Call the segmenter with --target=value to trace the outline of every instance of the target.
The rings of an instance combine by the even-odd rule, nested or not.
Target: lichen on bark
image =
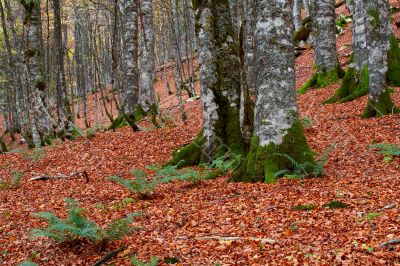
[[[310,151],[301,124],[297,117],[295,82],[295,73],[294,69],[295,63],[292,16],[290,1],[271,1],[265,0],[260,2],[256,34],[256,73],[258,81],[257,96],[255,107],[254,130],[249,152],[232,178],[233,181],[254,182],[275,182],[275,173],[281,170],[294,168],[290,163],[275,155],[279,153],[287,155],[300,162],[315,163]]]
[[[243,153],[243,142],[240,129],[239,111],[240,101],[240,68],[239,49],[234,29],[233,29],[228,0],[217,1],[213,0],[201,1],[194,0],[193,4],[196,20],[196,32],[199,46],[200,80],[202,97],[203,117],[203,129],[196,141],[188,146],[175,152],[171,163],[184,160],[186,165],[190,165],[197,164],[201,162],[210,162],[228,152],[235,153]],[[188,155],[189,151],[197,155],[194,156]]]
[[[338,59],[336,45],[335,10],[335,0],[310,0],[310,9],[312,21],[312,32],[315,39],[314,44],[316,72],[300,89],[299,93],[304,93],[311,87],[317,88],[324,87],[344,77],[344,73],[340,66]]]

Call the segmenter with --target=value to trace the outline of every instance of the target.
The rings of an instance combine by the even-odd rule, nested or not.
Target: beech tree
[[[140,45],[141,50],[140,61],[140,92],[141,104],[145,109],[149,109],[151,106],[156,104],[156,98],[153,85],[155,80],[156,71],[155,69],[154,40],[153,17],[153,7],[152,0],[141,0],[140,5],[141,16],[140,17],[140,26],[142,30]]]
[[[299,91],[300,93],[304,93],[311,87],[319,88],[320,87],[324,87],[343,78],[344,74],[339,64],[336,46],[335,6],[335,0],[310,0],[310,8],[312,23],[312,31],[314,39],[315,64],[316,72],[302,87]]]
[[[51,134],[52,130],[50,123],[51,119],[50,115],[45,105],[45,91],[46,87],[44,71],[44,67],[41,46],[41,37],[40,0],[21,0],[21,4],[23,5],[25,12],[25,17],[24,21],[26,38],[25,63],[28,73],[28,84],[32,99],[32,103],[30,115],[30,128],[26,127],[25,130],[25,134],[28,141],[32,141],[31,145],[37,146],[41,146]]]
[[[170,164],[176,164],[184,160],[184,163],[180,166],[198,164],[202,162],[211,162],[216,158],[223,155],[227,152],[241,154],[243,151],[243,143],[240,129],[239,118],[240,94],[240,63],[239,54],[235,32],[233,28],[228,0],[194,0],[193,4],[196,20],[196,32],[198,44],[200,71],[200,81],[202,97],[203,115],[203,129],[194,142],[187,146],[174,152],[173,158]]]
[[[390,20],[389,5],[384,1],[365,1],[357,0],[348,2],[349,8],[352,12],[353,17],[352,38],[352,44],[353,52],[352,61],[341,86],[332,97],[324,103],[332,103],[336,102],[341,103],[353,100],[368,93],[369,91],[369,98],[368,105],[362,116],[366,118],[373,116],[381,116],[399,111],[394,106],[387,89],[387,85],[400,86],[400,78],[398,74],[400,69],[400,50],[397,39],[393,36],[390,26]]]
[[[366,27],[367,37],[370,45],[368,61],[368,78],[369,82],[368,89],[368,103],[365,111],[362,116],[364,118],[384,115],[399,112],[400,110],[395,107],[393,102],[390,97],[390,94],[387,88],[386,76],[388,71],[388,54],[390,47],[390,40],[391,34],[389,5],[388,1],[382,0],[365,0]]]
[[[254,130],[249,153],[232,180],[239,181],[255,182],[260,181],[274,182],[276,173],[281,170],[293,168],[287,160],[275,155],[280,154],[287,154],[300,163],[307,162],[314,163],[302,126],[297,115],[295,83],[295,64],[292,11],[290,0],[277,1],[260,0],[259,5],[259,14],[257,18],[256,39],[256,79],[258,79],[257,96],[254,119]]]

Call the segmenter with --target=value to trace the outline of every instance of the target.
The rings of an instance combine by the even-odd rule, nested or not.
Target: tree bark
[[[239,120],[240,92],[240,63],[235,34],[233,29],[228,0],[210,0],[202,1],[194,0],[193,5],[196,16],[196,31],[198,44],[200,71],[200,81],[202,97],[203,115],[203,130],[192,144],[174,152],[174,157],[170,164],[176,164],[183,160],[186,162],[182,165],[190,165],[197,164],[201,162],[211,162],[216,158],[231,153],[239,154],[243,153],[243,141],[241,135]]]
[[[260,0],[259,15],[257,19],[256,38],[256,76],[258,80],[257,99],[255,107],[254,130],[249,154],[233,177],[234,181],[256,182],[258,181],[275,182],[275,172],[293,167],[286,161],[275,154],[284,154],[288,155],[298,162],[308,162],[313,163],[313,158],[304,135],[303,128],[297,117],[295,82],[295,63],[292,15],[291,0],[278,1]]]
[[[343,78],[344,74],[339,64],[336,46],[335,11],[335,0],[310,0],[310,9],[312,21],[312,32],[315,39],[314,44],[316,71],[312,78],[303,85],[299,92],[302,93],[306,92],[311,87],[316,87],[314,88],[324,87]]]
[[[368,104],[362,116],[363,118],[384,116],[385,115],[399,112],[400,110],[396,108],[387,89],[386,76],[388,69],[388,57],[387,55],[390,48],[390,40],[391,32],[389,4],[386,0],[367,0],[365,4],[366,15],[365,20],[366,31],[369,42],[368,73],[369,80],[368,93]]]

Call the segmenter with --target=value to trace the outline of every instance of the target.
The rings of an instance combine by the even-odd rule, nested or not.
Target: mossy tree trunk
[[[299,93],[305,93],[309,88],[313,87],[315,88],[324,87],[343,78],[344,73],[339,64],[336,46],[335,10],[335,0],[310,0],[310,9],[312,21],[312,32],[315,40],[314,44],[316,73],[305,83],[299,91]]]
[[[122,58],[123,60],[123,70],[124,80],[123,82],[124,90],[123,113],[114,121],[120,120],[122,123],[125,119],[134,130],[138,129],[135,124],[137,119],[135,116],[139,108],[139,80],[138,57],[138,0],[125,0],[124,3],[123,21],[124,25],[123,44],[124,46]],[[115,124],[111,126],[117,127]]]
[[[351,59],[351,63],[347,71],[340,88],[335,93],[332,97],[325,101],[325,103],[342,103],[351,101],[367,94],[368,93],[369,79],[368,65],[371,43],[367,33],[367,13],[366,2],[361,0],[357,0],[353,1],[348,1],[348,5],[353,17],[352,34],[352,44],[353,54]],[[388,63],[388,70],[386,75],[386,79],[389,85],[400,86],[400,50],[397,39],[391,34],[390,41],[390,48],[387,53]]]
[[[347,1],[348,7],[353,17],[352,34],[352,44],[353,54],[351,58],[351,63],[342,82],[341,86],[332,97],[324,102],[327,103],[339,102],[340,103],[350,101],[364,95],[368,92],[368,65],[369,47],[367,40],[365,21],[365,7],[364,9],[365,2],[362,0]]]
[[[298,162],[313,161],[301,124],[297,117],[295,82],[295,63],[291,1],[274,1],[264,0],[260,2],[256,33],[256,70],[258,82],[257,99],[255,108],[254,131],[249,153],[233,177],[233,181],[256,182],[260,181],[275,182],[275,172],[285,169],[292,169],[290,164],[275,154],[285,154],[290,156]]]
[[[24,22],[26,38],[25,63],[28,73],[29,90],[32,96],[30,118],[30,129],[27,134],[27,139],[32,139],[34,146],[40,146],[44,144],[46,140],[52,133],[52,128],[50,124],[52,120],[50,114],[45,105],[45,91],[46,87],[43,60],[41,46],[41,34],[40,30],[41,26],[40,13],[40,0],[22,0],[20,1],[24,8],[24,13],[25,17]]]
[[[366,118],[380,116],[400,111],[394,106],[394,104],[387,89],[386,77],[388,69],[388,53],[390,49],[390,35],[391,37],[390,20],[389,3],[385,0],[368,0],[365,5],[366,21],[366,27],[367,37],[370,45],[368,63],[369,72],[368,103],[362,117]]]
[[[200,81],[202,97],[203,117],[203,129],[196,140],[190,145],[174,152],[173,160],[169,164],[176,164],[182,160],[186,162],[180,165],[192,165],[204,162],[212,162],[216,157],[225,155],[227,153],[243,153],[243,143],[240,128],[239,117],[240,95],[240,67],[239,53],[231,18],[229,4],[229,0],[193,0],[193,6],[195,11],[196,23],[196,33],[198,41],[199,60],[200,68]]]

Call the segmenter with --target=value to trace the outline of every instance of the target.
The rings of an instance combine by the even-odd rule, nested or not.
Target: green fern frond
[[[158,257],[152,256],[148,262],[143,262],[133,256],[132,258],[131,256],[131,264],[135,266],[157,266],[159,263],[159,259],[157,258]]]

